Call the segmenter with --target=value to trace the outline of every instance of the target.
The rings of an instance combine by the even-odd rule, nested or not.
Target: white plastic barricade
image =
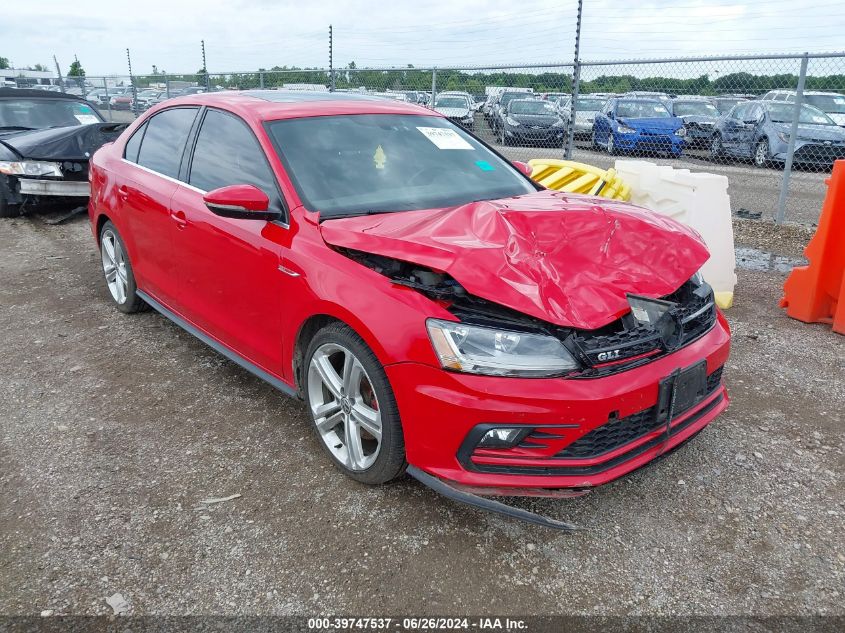
[[[630,186],[632,203],[666,215],[693,228],[702,236],[712,255],[701,270],[704,279],[714,288],[717,303],[722,309],[732,306],[735,285],[737,280],[735,270],[736,264],[730,202],[727,176],[657,165],[647,161],[615,160],[615,168],[620,178]]]

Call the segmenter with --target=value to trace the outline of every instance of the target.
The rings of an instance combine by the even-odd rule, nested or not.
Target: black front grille
[[[647,324],[638,324],[630,314],[625,316],[598,330],[572,332],[565,342],[569,348],[586,368],[572,378],[595,378],[626,370],[641,365],[666,353],[670,353],[692,342],[710,330],[716,321],[716,309],[713,294],[709,286],[697,287],[688,281],[674,293],[660,298],[675,305],[667,312],[672,322],[659,330]]]
[[[553,457],[560,459],[584,459],[596,457],[614,450],[631,442],[663,426],[663,422],[658,421],[655,406],[623,418],[612,420],[587,434],[567,446]],[[720,386],[722,371],[721,367],[707,376],[706,389],[707,396],[711,394]],[[675,411],[675,416],[685,413],[687,409]]]

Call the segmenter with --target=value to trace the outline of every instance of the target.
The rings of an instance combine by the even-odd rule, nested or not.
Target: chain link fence
[[[108,120],[129,121],[153,105],[179,95],[209,91],[267,89],[350,91],[415,103],[437,109],[513,160],[565,157],[606,168],[618,158],[631,156],[677,167],[727,175],[734,213],[810,224],[816,222],[825,193],[825,180],[834,159],[845,158],[845,53],[828,54],[601,61],[580,62],[577,99],[572,103],[574,64],[436,68],[322,69],[277,69],[242,72],[135,75],[65,79],[66,89],[74,89],[98,104]]]

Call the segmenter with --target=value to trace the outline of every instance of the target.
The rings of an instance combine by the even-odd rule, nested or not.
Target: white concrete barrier
[[[707,282],[713,287],[717,303],[722,308],[729,308],[733,302],[734,289],[737,281],[735,270],[736,264],[730,202],[727,177],[710,173],[694,173],[687,169],[676,169],[670,166],[660,166],[647,161],[615,160],[615,167],[619,176],[631,189],[631,202],[668,216],[692,227],[702,236],[711,253],[701,272]]]

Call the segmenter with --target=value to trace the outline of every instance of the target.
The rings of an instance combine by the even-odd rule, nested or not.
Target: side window
[[[126,143],[124,151],[124,158],[129,161],[137,163],[139,150],[143,136],[147,126],[146,122],[137,129]]]
[[[237,117],[212,109],[207,110],[198,135],[193,155],[188,183],[198,188],[207,191],[230,185],[243,184],[251,184],[265,192],[270,200],[270,209],[281,211],[282,207],[281,199],[275,178],[263,151],[249,127]]]
[[[771,92],[766,93],[762,98],[762,100],[773,100],[775,95],[774,94],[774,93],[770,91]]]
[[[178,178],[182,154],[194,120],[199,108],[171,108],[155,115],[148,122],[138,155],[138,164],[161,174],[174,178]]]
[[[749,105],[737,105],[733,110],[730,116],[730,118],[737,120],[743,120],[744,114],[748,109]]]

